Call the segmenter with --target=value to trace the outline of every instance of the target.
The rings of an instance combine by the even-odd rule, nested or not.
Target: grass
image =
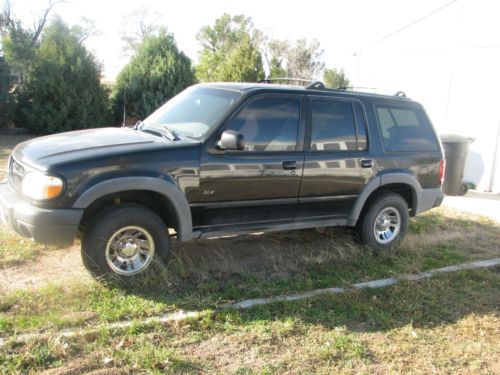
[[[23,239],[15,235],[0,224],[0,269],[5,266],[19,265],[24,262],[34,259],[43,252],[46,248],[27,239]]]
[[[102,330],[91,336],[78,336],[61,339],[48,333],[46,337],[23,344],[8,343],[0,351],[0,368],[7,373],[34,372],[53,367],[61,367],[68,373],[78,373],[79,368],[93,369],[106,368],[111,371],[159,373],[237,373],[242,374],[309,373],[495,373],[498,365],[500,333],[498,316],[500,284],[499,269],[463,272],[441,276],[418,283],[404,283],[387,289],[355,291],[342,295],[326,295],[308,300],[254,307],[247,311],[207,312],[199,318],[175,323],[153,325],[148,327],[135,326],[125,331]]]

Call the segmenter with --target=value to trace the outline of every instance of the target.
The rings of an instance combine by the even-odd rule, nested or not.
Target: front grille
[[[22,180],[25,174],[25,168],[12,157],[10,159],[9,165],[9,169],[8,180],[12,187],[14,187],[18,191],[21,187]]]

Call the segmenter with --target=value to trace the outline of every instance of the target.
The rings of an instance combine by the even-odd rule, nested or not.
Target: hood
[[[16,147],[13,153],[14,157],[19,161],[39,169],[44,170],[50,165],[68,162],[78,159],[86,159],[95,157],[139,151],[143,149],[162,148],[172,146],[174,143],[162,138],[142,132],[133,130],[128,128],[101,128],[87,130],[75,131],[46,136],[38,138],[22,143]],[[186,142],[179,141],[174,144]]]

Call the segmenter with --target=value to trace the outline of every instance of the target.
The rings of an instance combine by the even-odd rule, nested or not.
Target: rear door
[[[422,188],[440,188],[439,172],[442,155],[438,139],[430,121],[422,107],[414,102],[403,103],[385,102],[375,104],[375,111],[381,136],[382,146],[384,152],[380,159],[380,168],[385,170],[396,169],[408,170],[416,176]]]
[[[305,162],[299,200],[299,208],[297,214],[297,219],[312,219],[321,220],[345,218],[350,212],[358,196],[365,185],[375,173],[375,161],[370,158],[368,154],[369,147],[366,124],[366,118],[362,103],[357,100],[349,100],[341,98],[321,96],[310,96],[308,101],[309,113],[305,146]]]
[[[200,195],[197,202],[192,202],[193,215],[196,219],[195,226],[202,227],[245,225],[259,225],[263,223],[284,223],[292,221],[297,205],[304,160],[302,147],[305,124],[303,113],[305,111],[303,97],[299,95],[273,94],[264,94],[249,98],[225,124],[207,145],[206,151],[202,151],[200,167]],[[244,139],[244,151],[221,151],[216,148],[216,144],[223,130],[232,130],[241,133]]]

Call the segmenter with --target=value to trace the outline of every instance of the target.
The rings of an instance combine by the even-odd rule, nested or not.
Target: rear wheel
[[[408,206],[406,202],[400,195],[393,193],[388,193],[380,196],[372,202],[364,214],[360,219],[356,227],[356,232],[361,242],[366,245],[376,250],[381,250],[393,247],[398,245],[404,237],[408,226],[409,217]]]
[[[142,206],[131,204],[124,204],[108,208],[100,213],[88,226],[84,233],[82,241],[82,257],[85,267],[96,277],[115,275],[121,277],[130,277],[145,272],[155,257],[165,262],[169,253],[169,238],[167,228],[161,219],[152,211]]]

